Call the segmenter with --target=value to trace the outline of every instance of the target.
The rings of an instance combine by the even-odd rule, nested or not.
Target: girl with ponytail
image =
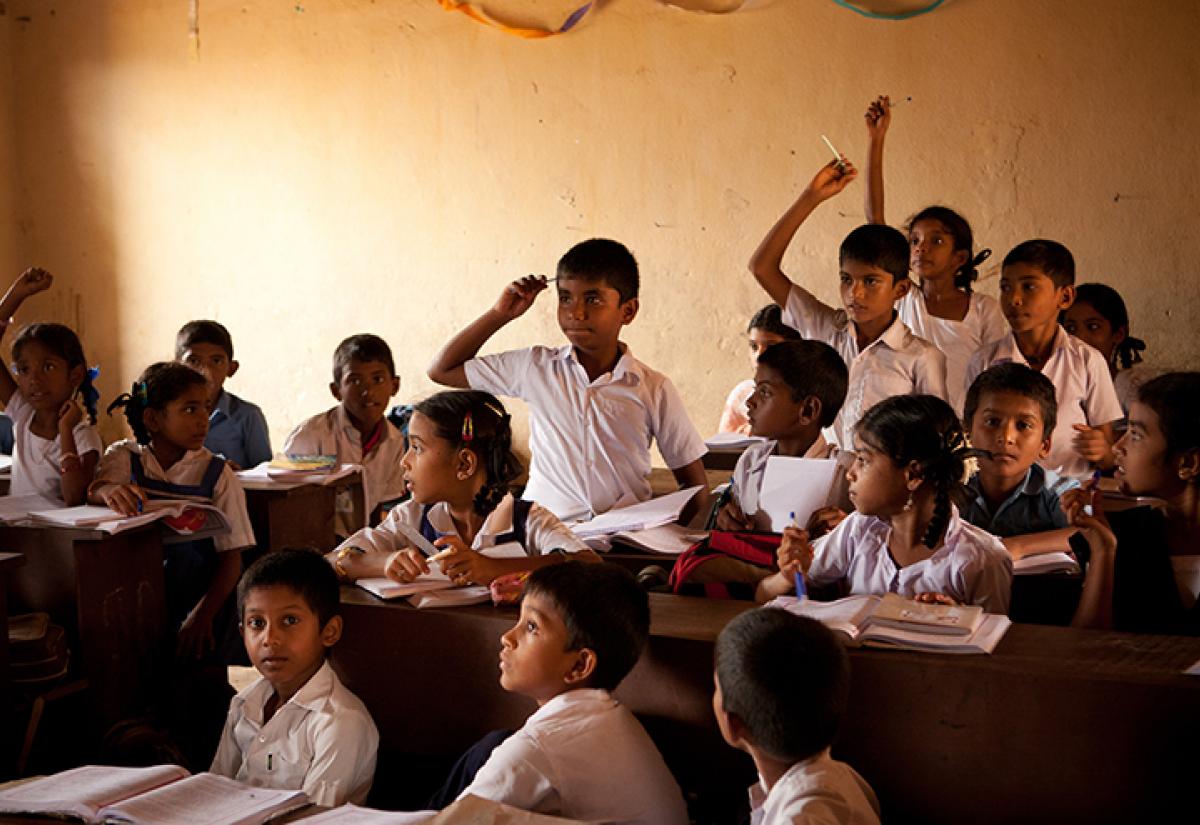
[[[535,569],[562,560],[562,553],[582,553],[589,561],[599,559],[548,510],[534,503],[515,499],[508,488],[523,469],[512,452],[511,419],[500,402],[489,393],[469,390],[440,392],[415,405],[409,424],[409,447],[401,461],[411,498],[394,508],[378,527],[359,530],[329,556],[342,580],[385,576],[404,584],[430,572],[430,563],[404,534],[415,530],[444,551],[437,563],[455,584],[486,584],[503,575]],[[488,556],[489,548],[515,541],[526,551],[522,558]]]
[[[825,538],[817,558],[802,531],[790,527],[778,555],[784,577],[801,569],[814,586],[840,585],[852,594],[896,592],[906,597],[938,602],[976,604],[993,613],[1007,613],[1010,598],[1012,561],[999,539],[960,519],[955,503],[979,451],[973,450],[954,411],[943,400],[927,395],[894,396],[870,408],[856,428],[856,459],[847,474],[850,498],[857,509]]]

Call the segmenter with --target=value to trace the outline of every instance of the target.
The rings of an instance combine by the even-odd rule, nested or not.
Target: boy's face
[[[399,391],[399,382],[387,365],[379,361],[361,361],[352,358],[343,370],[339,381],[330,385],[334,397],[343,404],[347,412],[355,423],[365,428],[375,426],[385,415],[389,401]]]
[[[910,281],[906,278],[896,282],[892,274],[878,267],[847,258],[840,265],[840,290],[841,298],[849,319],[857,324],[866,324],[890,318],[894,310],[895,302],[907,292]]]
[[[803,403],[794,400],[791,391],[775,369],[759,363],[755,372],[755,389],[747,401],[748,418],[752,435],[773,439],[793,433],[801,423]]]
[[[202,373],[208,382],[209,396],[214,406],[221,393],[225,380],[235,374],[239,365],[237,361],[230,359],[228,353],[221,346],[209,343],[196,343],[191,345],[181,353],[179,360],[185,364]]]
[[[241,624],[241,631],[247,652],[254,666],[271,685],[282,699],[291,698],[324,664],[326,650],[338,641],[342,626],[341,617],[335,616],[322,628],[319,618],[300,593],[285,584],[253,588],[246,594]]]
[[[500,684],[504,689],[533,698],[541,705],[550,699],[570,689],[583,686],[594,670],[595,657],[591,649],[567,650],[568,634],[558,609],[551,601],[535,591],[530,591],[522,599],[519,618],[514,626],[501,637],[502,647],[500,655]]]
[[[1130,404],[1127,430],[1113,447],[1116,464],[1115,478],[1125,495],[1149,495],[1165,498],[1172,498],[1182,482],[1172,467],[1168,457],[1166,437],[1161,428],[1159,416],[1152,408],[1136,400]]]
[[[568,341],[582,352],[595,352],[614,346],[619,338],[621,327],[633,321],[638,309],[638,300],[634,298],[622,303],[618,291],[607,285],[605,281],[588,281],[564,275],[557,282],[558,306],[558,322]]]
[[[1090,304],[1082,301],[1077,301],[1065,311],[1062,323],[1067,333],[1094,347],[1110,361],[1116,346],[1127,337],[1125,328],[1114,329],[1111,323]]]
[[[983,477],[1004,482],[1005,486],[1018,484],[1023,480],[1029,468],[1035,461],[1048,455],[1051,444],[1050,434],[1046,433],[1040,406],[1036,400],[1013,392],[986,392],[981,394],[978,406],[970,423],[970,435],[972,446],[991,451],[992,456],[979,458],[979,473]]]
[[[1059,313],[1071,306],[1074,296],[1074,286],[1057,287],[1052,279],[1038,268],[1024,263],[1018,263],[1003,267],[1000,288],[1001,307],[1014,333],[1020,333],[1056,324]]]
[[[203,447],[208,430],[211,409],[207,385],[195,385],[189,387],[177,398],[167,403],[162,410],[149,408],[144,411],[144,421],[151,435],[186,450],[197,450]]]

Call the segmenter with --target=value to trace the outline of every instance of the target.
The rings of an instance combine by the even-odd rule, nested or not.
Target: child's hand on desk
[[[886,134],[890,125],[890,101],[887,95],[881,95],[871,102],[864,116],[870,139],[874,142],[882,139]]]
[[[185,619],[180,628],[177,639],[177,657],[184,658],[200,659],[204,654],[215,648],[215,642],[212,631],[212,621],[199,615],[199,609],[193,609]]]
[[[1076,433],[1072,440],[1072,447],[1075,453],[1085,460],[1106,468],[1112,467],[1114,463],[1110,441],[1102,428],[1094,428],[1084,424],[1076,424],[1072,426]]]
[[[813,561],[814,554],[807,531],[793,526],[787,526],[782,533],[783,539],[777,551],[777,562],[781,573],[787,576],[793,576],[798,571],[807,573]]]
[[[489,584],[503,572],[497,568],[493,560],[467,547],[459,536],[442,536],[433,543],[437,546],[445,549],[446,555],[439,554],[439,562],[443,571],[455,585],[460,586],[472,583]]]
[[[127,517],[137,515],[143,508],[146,497],[143,491],[135,484],[119,484],[104,490],[102,497],[105,505],[122,515]]]
[[[922,603],[949,606],[957,606],[958,603],[952,598],[946,594],[931,592],[918,593],[913,600]]]
[[[752,526],[751,520],[743,513],[740,507],[734,500],[730,499],[718,510],[716,520],[716,529],[723,531],[732,532],[749,530]]]
[[[25,270],[13,284],[10,290],[10,294],[23,300],[35,294],[49,289],[53,281],[53,276],[48,272],[42,269],[34,267]]]
[[[820,201],[829,199],[843,191],[849,183],[857,177],[857,170],[849,161],[842,157],[840,161],[831,161],[819,170],[807,187],[807,192]]]
[[[493,311],[509,321],[513,320],[521,316],[531,307],[539,293],[547,288],[547,281],[543,276],[535,275],[529,275],[512,282],[507,286],[493,307]]]
[[[810,539],[818,538],[833,530],[846,518],[847,513],[836,507],[831,506],[821,508],[815,511],[810,518],[807,527]]]
[[[427,560],[420,552],[413,548],[405,548],[391,554],[386,561],[384,572],[386,577],[403,584],[413,582],[418,576],[430,573],[430,568]]]

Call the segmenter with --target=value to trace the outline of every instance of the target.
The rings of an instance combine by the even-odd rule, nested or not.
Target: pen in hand
[[[796,598],[803,599],[807,597],[806,587],[802,570],[798,567],[794,574],[794,578]],[[794,512],[789,512],[789,518],[792,526],[798,528],[796,517]]]

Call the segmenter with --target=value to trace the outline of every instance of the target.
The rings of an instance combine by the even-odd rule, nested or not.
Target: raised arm
[[[869,136],[869,148],[866,165],[867,184],[865,198],[865,210],[867,223],[886,224],[884,205],[884,192],[883,159],[885,138],[890,124],[890,102],[888,96],[878,96],[869,106],[865,115],[865,119]]]
[[[833,161],[821,168],[799,197],[770,230],[753,255],[749,264],[749,269],[759,284],[779,306],[785,307],[792,282],[781,269],[782,259],[799,228],[808,217],[822,202],[839,193],[857,176],[856,168],[843,158],[841,163]]]
[[[28,268],[13,283],[0,301],[0,334],[7,326],[8,322],[25,300],[32,295],[49,289],[54,277],[48,272],[39,268]],[[0,402],[7,406],[17,387],[10,368],[0,369]]]
[[[437,383],[457,388],[469,388],[464,364],[474,358],[485,343],[504,326],[524,314],[532,305],[539,293],[548,287],[544,276],[529,275],[509,284],[504,290],[495,305],[450,340],[437,355],[427,370],[428,377]]]

